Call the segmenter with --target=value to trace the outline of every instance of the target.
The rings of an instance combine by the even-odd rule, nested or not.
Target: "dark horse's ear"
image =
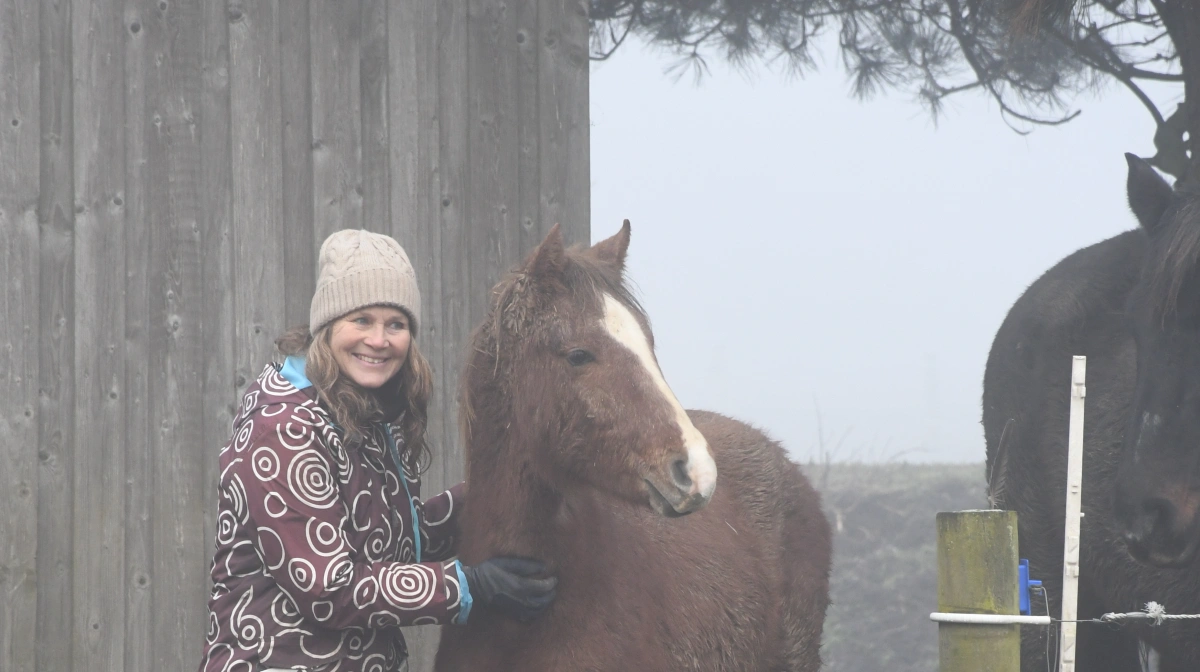
[[[1168,207],[1173,191],[1171,187],[1152,167],[1149,163],[1130,153],[1125,154],[1128,163],[1127,194],[1130,207],[1142,227],[1148,231],[1153,230],[1157,225]]]
[[[533,278],[544,278],[561,276],[566,266],[566,253],[559,224],[556,223],[541,244],[527,258],[524,268],[525,274]]]
[[[629,220],[625,219],[621,228],[616,234],[592,246],[591,251],[597,260],[611,266],[619,271],[623,271],[630,238],[631,229]]]

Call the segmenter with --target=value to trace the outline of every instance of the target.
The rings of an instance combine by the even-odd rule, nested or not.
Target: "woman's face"
[[[336,321],[331,328],[331,349],[341,372],[363,388],[378,389],[399,372],[408,355],[411,339],[409,320],[405,313],[397,308],[385,306],[372,306],[349,313]]]

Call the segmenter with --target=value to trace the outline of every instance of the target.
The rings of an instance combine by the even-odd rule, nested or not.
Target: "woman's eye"
[[[390,329],[394,331],[402,331],[407,329],[407,324],[403,322],[394,322],[390,325]]]
[[[361,316],[353,320],[354,323],[360,326],[367,326],[369,323],[369,319],[365,317]]]
[[[566,356],[568,363],[572,366],[581,366],[594,361],[595,359],[591,352],[581,349],[573,349]]]

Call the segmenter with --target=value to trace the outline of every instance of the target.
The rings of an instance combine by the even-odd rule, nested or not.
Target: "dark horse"
[[[1171,188],[1144,162],[1129,154],[1128,201],[1141,226],[1070,255],[1035,281],[1010,310],[993,343],[984,378],[983,411],[990,495],[997,506],[1018,511],[1020,554],[1030,559],[1031,575],[1045,582],[1052,616],[1060,612],[1071,355],[1088,356],[1086,410],[1079,618],[1095,618],[1106,612],[1138,611],[1149,601],[1161,602],[1172,613],[1200,613],[1200,575],[1194,569],[1170,569],[1192,559],[1200,535],[1196,504],[1200,503],[1200,299],[1200,199],[1195,192]],[[1161,670],[1200,670],[1200,621],[1175,621],[1159,627],[1080,624],[1077,656],[1079,670],[1140,670],[1143,655],[1153,649]],[[1026,672],[1046,670],[1047,629],[1024,627],[1021,665]]]
[[[438,671],[680,670],[817,671],[822,627],[827,604],[831,541],[817,493],[777,443],[747,425],[713,413],[683,410],[664,380],[656,362],[648,320],[624,285],[622,274],[630,232],[628,221],[617,235],[586,250],[565,250],[557,225],[519,270],[495,286],[489,317],[474,333],[461,389],[470,496],[462,514],[461,559],[469,564],[500,554],[541,558],[559,578],[556,601],[538,621],[524,625],[479,607],[465,626],[444,628],[436,665]],[[708,323],[718,316],[697,316]]]

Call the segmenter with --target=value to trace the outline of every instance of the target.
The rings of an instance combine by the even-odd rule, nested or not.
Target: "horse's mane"
[[[493,301],[487,317],[471,334],[469,354],[464,364],[459,384],[460,404],[459,426],[464,447],[470,444],[475,409],[471,387],[471,370],[477,357],[489,358],[494,377],[500,373],[502,349],[505,343],[511,343],[528,337],[534,325],[534,318],[538,308],[535,281],[523,268],[506,275],[492,290]],[[581,246],[574,246],[567,250],[561,283],[571,295],[573,304],[600,303],[602,295],[610,295],[626,307],[645,324],[649,325],[649,319],[643,307],[628,285],[622,272],[587,255]]]
[[[1151,236],[1143,271],[1147,289],[1145,297],[1151,304],[1156,319],[1162,320],[1177,310],[1180,294],[1186,284],[1197,276],[1197,267],[1200,263],[1200,190],[1177,186],[1177,192],[1185,196],[1169,222],[1159,223],[1166,228],[1160,235]]]
[[[649,324],[649,319],[640,303],[628,285],[623,273],[582,254],[582,250],[575,248],[568,251],[568,262],[565,272],[565,285],[578,296],[584,295],[585,299],[590,297],[598,300],[603,295],[608,294],[624,305],[641,320]]]

